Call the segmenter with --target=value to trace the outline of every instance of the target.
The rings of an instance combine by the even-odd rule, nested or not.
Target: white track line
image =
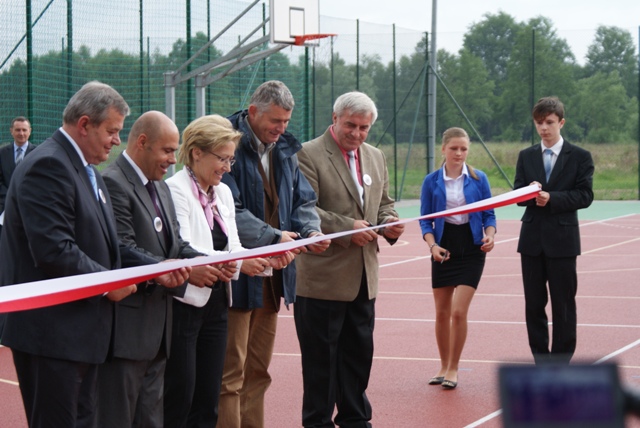
[[[19,386],[19,383],[14,381],[12,381],[5,379],[0,378],[0,383],[5,383],[14,386]],[[4,346],[2,345],[0,345],[0,348],[4,348]]]
[[[630,349],[634,348],[640,344],[640,339],[636,341],[602,358],[594,363],[595,364],[599,364],[604,362],[625,352]]]
[[[594,365],[603,363],[639,345],[640,345],[640,339],[619,349],[611,353],[595,362]],[[477,427],[486,422],[502,414],[502,409],[498,409],[498,410],[466,426],[465,428],[472,428]]]
[[[628,217],[633,216],[638,214],[629,214],[620,216],[589,222],[590,223],[580,224],[580,228],[585,227],[603,223]],[[423,256],[396,262],[384,264],[379,266],[381,268],[423,260],[432,258],[429,256]],[[592,250],[587,252],[583,252],[582,254],[587,254],[604,249],[607,249],[619,245],[640,240],[640,238],[632,240],[599,249]],[[510,242],[517,241],[520,237],[508,238],[510,239],[499,240],[495,242],[495,245],[505,244]],[[408,244],[406,241],[402,241],[402,247]]]

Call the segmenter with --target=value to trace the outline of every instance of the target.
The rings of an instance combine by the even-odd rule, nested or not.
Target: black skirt
[[[445,222],[445,225],[441,242],[439,245],[450,252],[450,258],[442,264],[434,261],[432,256],[432,288],[440,288],[449,286],[466,285],[477,289],[478,284],[481,278],[485,262],[486,253],[480,250],[480,246],[474,244],[471,229],[468,223],[460,225],[457,225]]]

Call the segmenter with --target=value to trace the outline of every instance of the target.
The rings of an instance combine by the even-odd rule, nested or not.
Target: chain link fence
[[[108,2],[89,0],[5,0],[0,3],[0,144],[11,141],[9,126],[12,118],[21,115],[29,117],[33,128],[31,141],[38,144],[61,125],[62,112],[70,96],[89,80],[99,80],[115,87],[126,99],[132,110],[121,136],[124,140],[134,120],[145,110],[166,111],[164,73],[177,69],[213,37],[220,37],[184,71],[191,71],[231,51],[252,32],[247,42],[256,40],[270,31],[263,23],[268,16],[268,4],[258,3],[222,35],[218,34],[248,7],[249,3],[235,0],[187,0],[180,2],[165,0],[115,0]],[[426,73],[429,56],[425,49],[428,33],[355,20],[320,16],[320,30],[337,36],[318,40],[316,47],[290,46],[253,65],[228,75],[206,88],[205,112],[227,115],[246,107],[251,94],[259,84],[270,79],[282,80],[292,90],[296,103],[289,130],[304,141],[322,134],[330,123],[333,101],[342,93],[356,89],[369,94],[378,104],[379,118],[369,136],[369,142],[385,150],[389,164],[391,193],[398,199],[417,198],[422,180],[427,171],[427,98]],[[613,172],[596,179],[602,190],[595,193],[602,199],[636,199],[638,190],[638,156],[636,147],[628,142],[615,149],[610,147],[601,153],[599,145],[593,145],[597,166]],[[474,145],[468,162],[488,172],[497,194],[510,189],[504,174],[512,179],[516,153],[530,143],[487,143],[501,167],[495,166],[483,147]],[[196,116],[194,83],[193,79],[176,86],[175,122],[182,130]],[[439,134],[448,126],[463,126],[472,134],[444,90],[438,87]],[[445,47],[462,34],[444,32],[438,35],[438,44]],[[622,182],[613,175],[623,161],[626,179]],[[568,33],[567,39],[588,37],[582,33]],[[436,140],[435,158],[439,159],[439,144]],[[463,101],[459,102],[463,109],[473,109]]]

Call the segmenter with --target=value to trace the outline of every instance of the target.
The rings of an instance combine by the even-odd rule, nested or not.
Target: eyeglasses
[[[213,152],[209,151],[207,153],[211,154],[218,158],[219,161],[224,164],[229,164],[229,166],[233,166],[235,164],[236,160],[234,157],[230,157],[224,158],[220,156]]]

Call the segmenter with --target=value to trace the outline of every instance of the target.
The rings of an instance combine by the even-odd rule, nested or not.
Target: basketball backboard
[[[295,36],[315,35],[319,33],[319,0],[270,0],[270,25],[271,43],[286,44],[295,44]]]

